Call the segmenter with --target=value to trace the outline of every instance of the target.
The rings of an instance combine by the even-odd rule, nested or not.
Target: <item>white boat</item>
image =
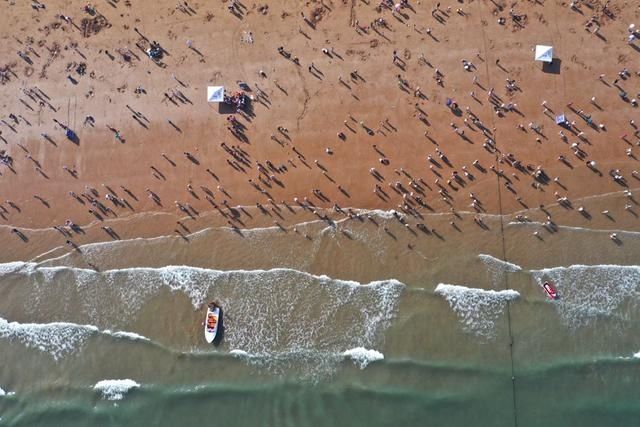
[[[208,306],[204,326],[204,332],[205,338],[208,343],[212,343],[214,340],[217,334],[220,316],[220,307],[214,303],[210,303]]]

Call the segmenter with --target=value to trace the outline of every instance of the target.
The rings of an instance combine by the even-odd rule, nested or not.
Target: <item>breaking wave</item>
[[[480,337],[489,338],[494,338],[496,334],[496,323],[504,311],[507,302],[512,301],[519,297],[519,293],[513,290],[503,290],[499,291],[491,290],[487,290],[456,285],[444,284],[439,284],[433,293],[444,297],[460,320],[464,331]]]
[[[120,400],[132,389],[140,387],[140,384],[130,379],[114,379],[110,380],[102,380],[94,385],[93,389],[100,392],[103,398],[107,400]]]
[[[619,321],[628,323],[637,312],[638,305],[640,298],[640,266],[606,265],[579,265],[563,266],[534,270],[523,270],[520,266],[500,260],[489,255],[478,255],[485,265],[492,276],[494,286],[500,283],[506,273],[524,271],[531,275],[533,281],[540,285],[546,280],[552,281],[558,290],[560,298],[553,303],[563,323],[570,328],[577,328],[589,326],[601,318],[610,318],[614,317]]]
[[[6,339],[16,341],[30,348],[34,348],[50,355],[57,361],[83,346],[91,336],[102,334],[121,339],[138,340],[149,340],[138,334],[126,332],[112,332],[108,330],[101,331],[94,325],[82,325],[64,322],[56,322],[43,324],[10,322],[5,319],[0,318],[0,339]]]
[[[522,268],[515,264],[505,261],[499,259],[490,255],[482,254],[477,255],[481,261],[485,265],[490,275],[493,286],[502,286],[504,278],[505,273],[510,272],[517,272],[522,270]]]
[[[342,361],[346,360],[350,360],[361,369],[365,369],[370,363],[384,359],[384,354],[376,350],[368,349],[361,347],[357,347],[341,352],[332,353],[309,350],[301,350],[284,352],[276,354],[253,354],[243,350],[235,349],[230,351],[231,355],[244,360],[254,365],[261,366],[281,367],[285,365],[290,369],[295,368],[298,363],[303,363],[313,362],[315,368],[304,377],[308,379],[317,379],[323,375],[331,372],[333,367]]]
[[[117,328],[124,328],[135,318],[146,303],[167,290],[187,295],[196,311],[207,301],[216,298],[224,308],[224,319],[233,319],[224,323],[224,346],[256,356],[245,358],[248,363],[265,367],[278,374],[294,368],[302,376],[331,372],[343,357],[341,353],[350,348],[377,348],[382,344],[385,331],[395,316],[400,295],[405,286],[397,280],[376,281],[364,284],[354,281],[338,280],[290,269],[222,271],[182,266],[171,266],[160,268],[132,268],[97,272],[92,270],[64,267],[30,267],[17,272],[25,276],[24,286],[30,286],[33,290],[28,309],[48,318],[64,318],[70,322],[41,325],[10,324],[6,321],[0,325],[0,336],[17,339],[24,344],[48,352],[57,360],[85,343],[88,337],[95,334],[105,334],[117,339],[149,340],[132,332],[113,331]]]
[[[384,354],[375,350],[368,349],[361,347],[353,348],[348,350],[343,353],[343,356],[351,359],[362,369],[366,368],[370,363],[384,359]]]
[[[579,327],[588,326],[602,317],[610,317],[615,314],[621,321],[629,321],[630,308],[637,308],[640,297],[640,267],[636,266],[602,265],[574,265],[567,267],[559,267],[530,271],[538,283],[548,280],[553,281],[559,293],[560,298],[555,305],[559,315],[565,324],[571,327]],[[619,309],[626,304],[626,310]]]

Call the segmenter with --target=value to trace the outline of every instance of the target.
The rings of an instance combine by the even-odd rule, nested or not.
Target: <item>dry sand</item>
[[[607,171],[619,168],[632,192],[640,183],[631,173],[640,167],[625,151],[640,155],[631,121],[639,111],[618,97],[621,87],[633,98],[637,97],[640,47],[627,44],[627,25],[640,22],[640,13],[635,2],[609,1],[610,18],[599,1],[582,2],[577,12],[564,2],[487,2],[441,3],[441,24],[431,14],[436,2],[413,2],[394,17],[389,9],[376,10],[376,3],[351,0],[298,3],[293,1],[241,2],[239,17],[228,12],[229,2],[189,2],[189,9],[177,10],[175,2],[118,1],[95,3],[98,19],[82,11],[83,2],[46,1],[46,9],[35,10],[29,2],[3,1],[0,52],[6,77],[0,89],[3,122],[1,148],[14,158],[13,170],[0,166],[0,200],[5,209],[0,220],[0,261],[28,259],[53,249],[53,254],[69,250],[62,234],[50,227],[72,220],[86,231],[71,238],[77,245],[113,239],[99,227],[110,226],[121,239],[174,234],[182,214],[173,201],[191,204],[202,216],[186,222],[190,231],[228,223],[221,215],[203,215],[213,209],[201,187],[210,188],[219,207],[225,199],[230,206],[266,206],[272,214],[241,215],[237,227],[253,227],[300,221],[280,203],[306,197],[317,206],[404,210],[402,196],[387,185],[399,182],[407,189],[409,179],[401,170],[428,183],[423,200],[436,212],[450,212],[450,206],[441,199],[427,156],[431,155],[443,165],[436,169],[456,211],[471,211],[469,193],[473,191],[488,214],[522,214],[543,222],[547,217],[537,207],[557,205],[556,192],[572,201],[573,209],[553,208],[553,222],[587,227],[638,230],[637,205],[622,193],[625,188],[612,180]],[[225,85],[227,93],[237,91],[239,80],[250,84],[254,98],[260,88],[268,100],[252,102],[252,114],[236,116],[245,129],[246,142],[238,140],[227,129],[227,115],[206,101],[206,85]],[[68,193],[82,193],[87,185],[99,191],[101,200],[118,214],[99,221]],[[270,187],[260,183],[282,210],[271,209],[268,196],[255,190],[247,180],[258,182],[257,162],[288,167]],[[588,140],[580,143],[587,157],[578,160],[570,145],[580,140],[567,129],[568,142],[562,142],[553,114],[566,113]],[[554,181],[534,189],[532,176],[498,161],[501,154],[513,153],[524,166],[541,166]],[[551,44],[560,63],[556,72],[545,72],[531,51],[536,44]],[[476,126],[465,126],[466,106],[489,128],[500,152],[492,153],[482,148],[486,138]],[[244,149],[252,165],[241,172],[228,165],[234,159],[221,147],[221,142]],[[135,44],[147,45],[145,39],[158,41],[166,51],[162,67],[153,63]],[[517,103],[519,111],[496,115],[486,93],[491,87],[503,101]],[[385,201],[374,194],[373,166],[384,176]],[[595,124],[605,124],[605,130],[591,129],[571,108],[592,114]],[[39,105],[24,92],[38,87],[52,105]],[[389,27],[356,32],[355,22],[364,27],[381,16]],[[105,198],[109,187],[131,207],[117,207]],[[109,23],[98,31],[82,31],[82,19],[96,19],[96,25]],[[599,37],[583,28],[592,15],[600,22]],[[76,131],[79,142],[71,142],[54,119]],[[454,98],[463,112],[458,117],[445,105],[446,98]],[[501,169],[512,182],[513,192],[489,168]],[[464,178],[464,185],[447,186],[454,169]],[[299,59],[299,65],[277,53],[280,45]],[[504,87],[506,78],[515,79],[519,90],[509,94]],[[584,160],[595,160],[603,177],[586,168]],[[508,15],[510,8],[523,17],[519,28]],[[147,187],[160,196],[161,206],[147,198]],[[392,62],[394,50],[406,64],[403,70]],[[165,98],[179,89],[189,101]],[[542,124],[540,141],[527,123]],[[107,126],[120,130],[125,141],[119,143]],[[632,76],[612,84],[626,66]],[[465,72],[461,59],[471,61],[478,69]],[[451,161],[451,168],[438,159],[436,147]],[[466,141],[454,132],[451,123],[465,130]],[[381,165],[374,144],[391,163]],[[408,82],[408,90],[399,88],[397,74]],[[86,115],[95,117],[95,127],[83,124]],[[317,188],[331,201],[322,201],[312,193]],[[471,166],[476,158],[486,170],[486,174]],[[442,86],[434,79],[436,68],[443,74]],[[199,165],[185,158],[183,152],[193,153]],[[78,170],[77,179],[64,170],[63,166]],[[79,76],[75,68],[86,63],[86,73]],[[476,177],[472,181],[463,175],[463,166]],[[300,14],[317,21],[312,29]],[[15,52],[28,52],[30,65]],[[277,130],[278,125],[287,128],[289,139]],[[427,99],[413,96],[418,86]],[[71,24],[59,18],[59,13],[73,18]],[[615,222],[600,214],[608,208]],[[415,103],[427,114],[421,121]],[[564,154],[571,167],[556,160]],[[314,77],[308,68],[312,62],[318,71]],[[597,196],[612,193],[605,204]],[[140,114],[138,123],[127,106]],[[19,228],[26,242],[11,231]],[[306,167],[292,147],[304,155]],[[133,92],[140,85],[147,94]],[[186,191],[190,183],[197,197]],[[327,168],[326,176],[314,161]],[[543,111],[543,100],[552,112]],[[577,212],[582,205],[589,215]],[[361,78],[351,79],[355,69]]]

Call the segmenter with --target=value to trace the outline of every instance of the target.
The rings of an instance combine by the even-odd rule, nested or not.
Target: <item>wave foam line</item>
[[[117,248],[130,243],[142,240],[146,242],[152,242],[160,240],[179,240],[180,236],[173,235],[162,235],[151,237],[140,237],[114,241],[93,242],[80,245],[80,249],[85,250],[85,256],[89,255],[92,250]],[[406,219],[407,215],[401,212],[393,210],[367,209],[351,207],[344,207],[343,210],[351,210],[360,215],[372,215],[383,220],[390,220],[396,217]],[[66,252],[65,246],[58,246],[34,257],[35,260],[44,258],[42,262],[59,262],[71,256],[73,252]],[[183,220],[188,218],[165,212],[142,212],[125,217],[107,220],[110,224],[137,219],[142,216],[172,216],[178,219]],[[280,233],[281,229],[275,226],[265,227],[241,228],[241,232],[251,235],[263,232],[273,232]],[[196,237],[215,230],[227,232],[233,230],[225,225],[217,227],[206,227],[188,234],[191,237]],[[317,218],[297,223],[293,222],[286,228],[301,227],[324,223],[326,221]],[[424,212],[427,217],[438,216],[448,216],[453,214],[446,212],[436,213]],[[343,222],[348,222],[348,217],[331,219],[334,226]],[[59,249],[65,250],[64,254],[50,258],[45,258],[48,254],[52,254]],[[89,229],[100,223],[98,220],[80,226]],[[20,228],[31,232],[48,232],[48,228],[35,229]],[[480,215],[484,218],[502,217],[501,215],[484,213]],[[317,208],[318,212],[331,213],[334,212],[327,208]],[[477,215],[477,212],[465,211],[458,212],[464,215]],[[257,209],[250,206],[235,206],[234,209]],[[202,215],[215,214],[215,211],[206,211]],[[14,226],[0,224],[0,227],[12,227]],[[300,209],[294,206],[293,209]]]
[[[636,236],[640,234],[640,232],[636,231],[617,229],[599,229],[582,227],[576,226],[571,226],[555,224],[558,229],[563,229],[573,231],[578,231],[598,233],[607,233],[609,234],[613,232],[618,233]],[[536,221],[529,221],[525,222],[513,221],[506,224],[509,226],[528,226],[545,227],[544,223]]]
[[[339,353],[330,353],[312,350],[283,352],[278,354],[255,354],[239,349],[233,349],[228,353],[235,357],[247,360],[267,362],[267,359],[278,359],[283,361],[289,359],[297,359],[302,357],[306,359],[321,359],[328,361],[350,360],[361,369],[365,369],[370,363],[377,361],[384,360],[384,354],[376,350],[359,347],[355,347]]]
[[[487,254],[479,254],[478,257],[487,269],[490,275],[493,286],[502,287],[505,273],[510,272],[518,272],[523,270],[521,266],[508,262]]]
[[[456,296],[458,297],[472,294],[493,299],[498,299],[506,301],[510,301],[520,296],[518,292],[510,289],[497,291],[495,290],[487,290],[479,288],[471,288],[459,285],[444,284],[440,283],[435,289],[434,293],[442,295],[446,297],[451,296]]]
[[[151,242],[161,239],[179,239],[179,237],[174,235],[161,235],[158,236],[142,238],[142,237],[113,241],[96,242],[80,245],[80,249],[89,250],[103,246],[114,247],[134,241],[143,240]],[[106,220],[110,224],[116,224],[119,222],[136,220],[141,217],[154,216],[171,216],[177,219],[183,220],[188,218],[171,213],[150,211],[131,214],[125,217]],[[354,208],[344,208],[351,209],[362,214],[373,214],[385,219],[393,217],[393,210],[373,210]],[[253,233],[251,232],[272,231],[280,232],[280,228],[273,226],[269,227],[240,228],[242,232]],[[224,226],[218,227],[207,227],[193,232],[187,235],[192,237],[214,230],[231,230],[231,228]],[[296,223],[292,223],[290,227],[301,227],[323,222],[325,220],[315,219]],[[33,233],[40,233],[49,232],[50,228],[36,228],[18,227],[21,229]],[[80,224],[81,227],[88,229],[100,224],[100,221],[95,220],[85,224]],[[70,255],[70,253],[66,253],[58,257],[47,259],[47,261],[58,261]],[[254,206],[245,206],[239,205],[232,207],[236,209],[258,209]],[[8,224],[0,224],[0,228],[14,228],[14,225]],[[36,259],[56,249],[65,248],[63,247],[57,247],[47,252],[36,256]],[[329,208],[316,208],[321,212],[332,212]],[[203,212],[203,215],[212,214],[217,214],[214,210]],[[335,219],[335,222],[346,220],[347,218]],[[294,210],[301,209],[294,206],[292,206]],[[405,217],[400,211],[399,215]]]
[[[640,301],[640,266],[602,265],[572,265],[567,267],[558,267],[535,270],[530,272],[538,284],[548,279],[554,283],[560,294],[560,298],[554,305],[562,321],[568,326],[573,328],[590,325],[600,317],[611,317],[620,307],[636,307]],[[622,322],[627,317],[623,312]]]
[[[606,317],[612,320],[615,313],[626,301],[630,301],[633,306],[638,305],[640,294],[640,266],[634,265],[612,265],[608,264],[594,265],[575,264],[568,266],[560,266],[527,271],[539,285],[547,280],[552,281],[558,289],[560,294],[560,299],[553,304],[564,324],[572,328],[576,328],[590,325],[600,317]],[[480,254],[479,258],[486,265],[495,286],[500,283],[506,272],[524,271],[521,267],[498,259],[489,255]],[[578,228],[583,231],[609,232],[612,230],[593,230]],[[623,324],[627,316],[623,312],[619,319]],[[640,234],[636,232],[629,233]]]
[[[457,285],[445,284],[437,284],[434,293],[445,298],[451,308],[460,320],[464,331],[480,337],[489,338],[494,338],[496,333],[496,322],[502,314],[507,302],[512,301],[518,298],[520,294],[516,291],[512,290],[488,290]]]
[[[10,322],[0,317],[0,339],[15,340],[28,347],[36,349],[49,354],[57,361],[81,347],[85,344],[89,337],[102,334],[120,339],[151,341],[149,339],[135,333],[120,331],[113,332],[108,330],[100,331],[98,327],[91,325],[82,325],[64,322],[55,322],[42,324]]]
[[[513,263],[508,262],[487,254],[479,254],[478,257],[483,263],[488,266],[493,265],[501,267],[502,271],[514,272],[521,271],[522,267]]]
[[[33,263],[28,263],[20,261],[15,261],[17,262],[0,263],[0,276],[6,275],[14,273],[21,272],[26,269],[33,269],[36,265]]]
[[[240,349],[252,354],[269,355],[263,360],[275,362],[262,364],[275,371],[285,371],[290,366],[313,372],[332,372],[336,364],[334,360],[316,362],[316,354],[338,354],[349,348],[374,348],[380,344],[385,331],[394,318],[401,293],[406,286],[397,280],[381,280],[363,284],[355,281],[332,279],[325,275],[316,275],[288,268],[265,270],[234,270],[224,271],[182,266],[170,266],[159,268],[131,268],[101,272],[67,267],[39,267],[29,274],[34,292],[37,296],[35,306],[41,301],[64,300],[80,301],[80,310],[75,305],[74,320],[79,323],[92,322],[102,328],[113,327],[136,315],[144,304],[164,289],[184,294],[198,310],[213,294],[226,307],[229,318],[235,319],[225,327],[225,339],[231,349]],[[92,334],[99,332],[85,327],[73,328],[68,326],[62,333],[69,336],[50,343],[32,332],[23,334],[22,341],[33,346],[43,346],[44,351],[50,350],[57,358],[67,353],[65,345],[79,346]],[[350,320],[330,334],[321,333],[338,317],[345,317]],[[299,351],[299,358],[285,358],[280,356]],[[136,336],[118,334],[116,338],[140,338]],[[107,306],[100,303],[105,300],[113,302]],[[311,356],[310,364],[305,360],[307,353]],[[61,306],[59,316],[67,312]],[[110,330],[101,334],[116,334]]]
[[[140,384],[130,379],[112,379],[108,380],[101,380],[93,386],[94,390],[101,392],[103,398],[107,400],[120,400],[131,390],[140,387]]]
[[[577,204],[582,201],[594,199],[605,198],[610,196],[621,195],[623,194],[625,190],[629,190],[633,192],[639,190],[640,186],[635,188],[629,188],[621,190],[610,192],[590,195],[574,199],[572,199],[572,204]],[[534,211],[541,211],[541,208],[527,208],[516,211],[511,214],[506,214],[503,216],[513,216]],[[554,207],[560,207],[560,203],[556,202],[555,203],[547,204],[546,209]]]
[[[384,354],[378,351],[362,347],[358,347],[347,350],[341,354],[345,357],[349,358],[362,369],[366,368],[370,363],[384,359]]]
[[[119,331],[103,330],[102,333],[118,338],[128,339],[134,341],[144,341],[149,342],[152,341],[148,338],[139,334],[132,332],[123,331]]]
[[[192,289],[188,285],[190,275],[196,274],[206,274],[214,277],[240,275],[256,276],[266,274],[276,274],[280,273],[301,275],[306,279],[310,279],[322,282],[331,282],[338,285],[353,288],[368,287],[373,288],[383,285],[389,285],[404,288],[404,284],[394,279],[389,279],[374,281],[365,284],[352,280],[334,279],[326,275],[317,275],[303,271],[287,268],[275,268],[267,270],[258,269],[254,270],[245,270],[241,269],[231,270],[219,270],[188,266],[176,266],[172,265],[159,268],[145,267],[134,267],[119,269],[106,270],[99,272],[91,269],[63,266],[44,267],[34,263],[18,262],[14,263],[0,264],[0,278],[3,274],[3,266],[8,266],[6,270],[12,273],[18,272],[28,274],[38,271],[43,273],[48,278],[52,278],[55,274],[66,272],[85,274],[96,277],[103,276],[110,278],[122,274],[158,274],[167,281],[172,291],[183,290],[192,300],[194,308],[198,308],[204,303],[204,296]]]

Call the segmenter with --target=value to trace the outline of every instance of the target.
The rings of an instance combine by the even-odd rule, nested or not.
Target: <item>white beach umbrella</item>
[[[551,46],[540,45],[536,45],[535,54],[535,60],[539,61],[548,62],[553,62],[553,47]]]
[[[224,100],[224,87],[222,86],[208,86],[207,89],[207,102],[223,102]]]

